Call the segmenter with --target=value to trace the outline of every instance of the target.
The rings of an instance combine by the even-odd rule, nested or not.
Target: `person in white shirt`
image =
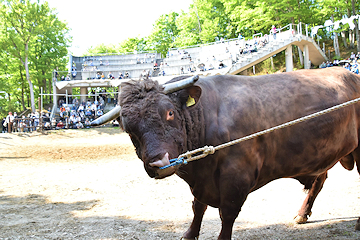
[[[8,115],[5,120],[5,124],[7,124],[8,128],[8,133],[11,133],[12,132],[12,128],[14,120],[14,115],[13,117],[12,112],[9,112]]]

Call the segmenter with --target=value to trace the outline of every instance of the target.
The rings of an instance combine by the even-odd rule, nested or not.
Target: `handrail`
[[[156,53],[157,55],[157,51],[153,50],[148,50],[150,51],[136,51],[136,53],[135,52],[117,53],[99,53],[95,55],[87,55],[77,56],[71,55],[74,57],[81,57],[98,56],[103,56],[120,55],[128,55],[135,54],[150,53]]]
[[[258,35],[260,35],[261,38],[263,35],[262,33],[256,33],[258,34],[253,34],[252,37],[253,38]]]
[[[189,46],[185,46],[173,48],[169,48],[168,52],[169,51],[180,50],[185,49],[189,49],[193,48],[206,46],[218,44],[219,42],[220,41],[217,41],[213,42],[201,44],[198,44]],[[294,24],[290,23],[289,24],[283,27],[277,29],[277,33],[278,31],[280,33],[283,29],[288,28],[289,28],[289,30],[293,29],[297,29],[292,26],[298,26],[298,24]],[[233,38],[229,39],[223,41],[225,42],[229,42],[238,40],[238,38]],[[253,37],[260,34],[262,35],[262,33],[256,33],[258,34],[254,34]],[[269,35],[271,35],[271,29],[269,32]],[[252,40],[250,39],[249,39],[245,41]]]

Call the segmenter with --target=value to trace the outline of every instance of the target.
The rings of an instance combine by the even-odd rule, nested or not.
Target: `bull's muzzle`
[[[174,173],[175,173],[176,168],[174,167],[173,166],[165,169],[159,169],[162,167],[166,166],[170,164],[169,157],[169,153],[165,153],[164,157],[162,159],[149,163],[149,166],[155,170],[155,178],[158,179],[164,178],[173,174]]]

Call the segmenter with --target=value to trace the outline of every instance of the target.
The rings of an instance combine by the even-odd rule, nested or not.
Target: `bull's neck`
[[[201,102],[199,102],[195,107],[187,109],[185,109],[184,119],[184,123],[183,123],[185,131],[186,139],[186,145],[187,149],[183,149],[186,151],[193,150],[200,147],[203,147],[204,143],[205,135],[205,128],[204,119],[203,108],[201,104]]]

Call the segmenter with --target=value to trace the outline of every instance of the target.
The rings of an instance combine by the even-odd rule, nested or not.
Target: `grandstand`
[[[114,97],[121,82],[127,81],[127,78],[138,79],[148,76],[163,83],[172,78],[181,74],[192,75],[241,74],[246,74],[247,69],[281,51],[286,51],[286,56],[285,61],[287,66],[287,70],[292,71],[291,45],[296,45],[304,51],[305,59],[305,68],[309,68],[309,62],[319,65],[326,57],[323,52],[316,44],[314,40],[308,36],[307,30],[305,35],[302,34],[302,24],[296,25],[290,24],[280,29],[275,40],[271,34],[267,35],[254,35],[252,39],[235,39],[223,40],[211,43],[181,48],[170,49],[163,59],[160,53],[152,52],[138,52],[126,54],[104,54],[93,56],[69,56],[68,72],[58,72],[54,71],[54,106],[52,112],[52,116],[59,111],[58,104],[59,95],[66,99],[72,96],[72,88],[80,88],[80,102],[86,101],[90,98],[96,97],[96,93],[90,96],[89,91],[93,91],[94,88],[105,88],[111,90],[107,92],[113,92],[112,97]],[[111,72],[112,77],[108,77]],[[105,110],[111,109],[106,107]],[[71,75],[76,72],[76,75]]]
[[[129,78],[138,78],[142,74],[143,70],[149,71],[153,70],[154,63],[160,59],[160,54],[156,53],[138,53],[134,54],[125,54],[109,55],[87,56],[82,57],[70,56],[69,60],[69,72],[71,72],[74,64],[76,68],[77,74],[75,78],[71,78],[74,80],[86,80],[95,79],[98,72],[104,74],[106,79],[110,71],[116,79],[120,73],[121,71],[124,75],[127,71],[129,74]]]

